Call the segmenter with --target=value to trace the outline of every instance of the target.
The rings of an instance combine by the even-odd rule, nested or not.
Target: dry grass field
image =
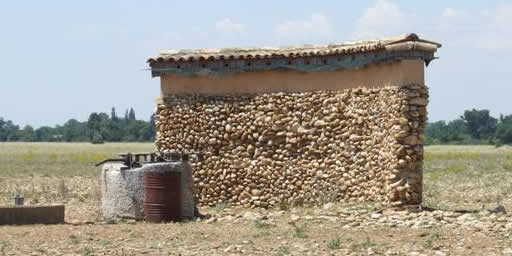
[[[66,225],[0,226],[0,255],[228,255],[505,255],[512,254],[512,214],[494,213],[487,211],[501,204],[512,213],[512,147],[495,148],[490,146],[430,146],[425,148],[424,191],[424,205],[431,211],[413,212],[396,212],[386,209],[378,203],[331,203],[323,206],[275,209],[271,210],[234,208],[224,204],[211,208],[200,209],[208,218],[179,223],[157,224],[123,221],[113,224],[99,219],[99,197],[98,178],[99,170],[93,164],[109,157],[115,157],[118,152],[145,152],[155,150],[151,143],[109,143],[102,145],[50,143],[0,143],[0,204],[12,204],[15,193],[24,195],[26,204],[41,204],[64,203],[66,207]]]

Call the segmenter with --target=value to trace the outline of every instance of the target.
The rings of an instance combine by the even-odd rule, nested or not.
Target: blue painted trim
[[[319,72],[334,71],[340,69],[357,69],[372,64],[390,63],[396,60],[407,59],[422,59],[427,63],[435,58],[433,52],[419,51],[409,51],[391,52],[382,51],[365,54],[320,56],[311,57],[287,58],[264,59],[250,60],[246,59],[242,60],[219,60],[203,62],[182,62],[160,63],[154,64],[151,70],[153,77],[157,77],[163,74],[174,74],[186,76],[226,75],[243,72],[253,72],[269,70],[295,70],[301,72]]]

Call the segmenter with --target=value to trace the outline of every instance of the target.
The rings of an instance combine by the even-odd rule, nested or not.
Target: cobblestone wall
[[[292,93],[274,93],[251,95],[212,96],[200,95],[170,95],[164,98],[164,104],[159,104],[157,110],[157,132],[156,145],[159,151],[207,152],[205,161],[194,164],[194,179],[197,197],[200,204],[212,206],[222,202],[249,207],[273,207],[283,202],[308,204],[336,200],[384,200],[393,205],[421,203],[423,158],[424,124],[427,116],[428,88],[422,85],[408,85],[400,87],[388,87],[377,89],[360,88],[337,91],[323,91]]]

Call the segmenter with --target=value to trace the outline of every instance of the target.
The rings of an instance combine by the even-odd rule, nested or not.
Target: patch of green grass
[[[268,231],[263,231],[265,232],[259,232],[252,237],[257,238],[264,237],[272,235],[272,233]]]
[[[255,228],[260,230],[262,230],[253,236],[256,238],[266,236],[268,236],[272,234],[272,233],[267,230],[269,228],[273,226],[259,220],[255,220],[254,223]]]
[[[428,249],[432,249],[435,242],[441,239],[441,235],[439,231],[437,230],[435,230],[431,233],[427,235],[427,239],[424,242],[423,246]]]
[[[265,223],[259,220],[255,220],[257,221],[254,221],[254,225],[257,229],[261,229],[268,228],[271,226],[267,223]]]
[[[279,248],[279,255],[289,255],[290,253],[289,248],[286,246],[282,246],[280,247]]]
[[[215,207],[215,211],[218,213],[222,212],[227,208],[229,208],[229,203],[226,201],[222,201],[224,202],[218,203]]]
[[[452,152],[426,152],[424,153],[424,157],[425,161],[454,160],[473,160],[477,161],[478,160],[482,157],[482,153],[478,152],[464,151],[454,151]]]
[[[366,240],[361,244],[364,249],[366,249],[371,248],[376,246],[377,244],[372,241],[369,237],[366,237]]]
[[[449,166],[445,168],[446,172],[451,173],[458,174],[466,170],[467,168],[467,166],[462,164],[452,164],[454,165],[449,165]]]
[[[425,178],[431,181],[437,181],[441,180],[442,174],[442,172],[438,171],[433,171],[425,173]]]
[[[5,177],[25,177],[31,175],[53,177],[60,177],[85,176],[89,177],[98,175],[95,170],[100,170],[94,164],[108,158],[116,158],[119,153],[128,152],[150,152],[155,150],[154,143],[107,143],[100,145],[95,145],[88,143],[46,143],[2,142],[0,149],[0,169],[2,170],[0,176]]]
[[[5,250],[9,247],[9,243],[6,241],[0,241],[0,252],[2,255],[6,255]]]
[[[303,226],[294,226],[294,232],[296,237],[302,239],[307,238],[306,229],[305,225]]]
[[[88,256],[92,255],[93,251],[92,249],[88,247],[84,247],[82,251],[82,255],[84,256]]]
[[[56,163],[57,161],[57,154],[53,152],[49,154],[48,157],[48,163]]]
[[[335,238],[337,239],[332,239],[328,241],[327,247],[330,249],[340,249],[341,247],[341,242],[339,238]]]
[[[467,164],[457,163],[452,163],[452,164],[440,166],[436,168],[433,170],[425,172],[425,178],[431,181],[439,181],[446,175],[457,175],[462,173],[468,170],[468,168]]]
[[[35,155],[34,157],[34,153],[30,150],[26,152],[25,152],[22,157],[23,161],[29,163],[33,161],[34,161]]]
[[[507,155],[505,158],[505,160],[503,164],[503,169],[508,172],[512,171],[512,155]]]

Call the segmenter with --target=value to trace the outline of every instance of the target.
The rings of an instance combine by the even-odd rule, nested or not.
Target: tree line
[[[133,108],[126,110],[122,118],[117,115],[115,108],[112,108],[110,115],[106,113],[91,113],[87,121],[81,122],[75,119],[70,119],[62,125],[57,125],[53,127],[45,126],[35,129],[28,124],[22,128],[10,121],[0,117],[0,141],[47,142],[84,142],[101,143],[105,141],[112,142],[141,142],[154,140],[156,132],[154,114],[147,121],[137,120]],[[427,123],[425,129],[426,145],[440,144],[491,144],[495,145],[512,144],[512,115],[501,115],[497,118],[491,116],[489,110],[481,110],[474,109],[464,111],[463,115],[453,121],[440,121]]]
[[[512,144],[512,115],[500,115],[498,119],[490,115],[490,111],[485,109],[481,110],[474,109],[464,111],[463,115],[456,119],[448,122],[444,121],[440,121],[427,123],[425,130],[426,144],[492,144],[498,146],[505,144]]]
[[[9,120],[5,120],[0,117],[0,142],[4,141],[43,142],[82,142],[103,143],[104,141],[115,142],[134,142],[153,141],[154,139],[156,130],[154,116],[152,114],[148,121],[141,120],[137,120],[133,108],[126,110],[123,117],[119,117],[116,112],[115,108],[112,108],[110,115],[106,113],[91,113],[87,121],[81,122],[75,119],[70,119],[62,125],[56,125],[55,127],[43,126],[36,129],[29,125],[27,125],[21,128]]]

